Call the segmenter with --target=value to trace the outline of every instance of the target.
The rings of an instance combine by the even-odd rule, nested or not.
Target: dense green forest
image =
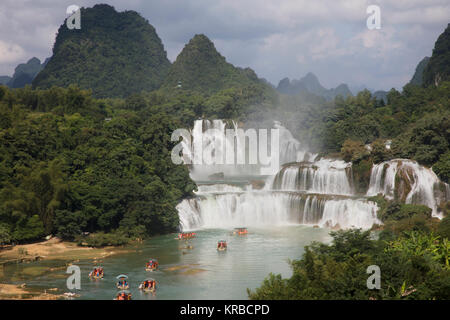
[[[403,299],[407,300],[414,299],[428,300],[433,299],[450,299],[450,274],[449,253],[450,220],[447,216],[439,225],[437,232],[433,233],[429,230],[406,230],[391,240],[385,240],[382,233],[379,240],[373,240],[369,231],[364,232],[356,230],[332,232],[333,242],[329,245],[318,243],[314,243],[306,247],[302,259],[291,261],[293,273],[292,278],[284,279],[279,275],[270,274],[265,280],[262,286],[253,291],[248,291],[250,298],[260,300],[272,299],[295,300],[324,299],[353,299],[372,300]],[[381,285],[379,290],[369,290],[366,284],[368,279],[367,266],[376,265],[380,267]]]
[[[187,167],[175,166],[170,159],[170,151],[175,143],[170,141],[170,134],[177,128],[181,127],[181,122],[164,108],[148,104],[146,100],[134,97],[124,100],[95,100],[90,93],[74,87],[32,91],[30,87],[12,90],[0,86],[0,149],[0,237],[2,243],[37,240],[48,234],[54,233],[66,239],[76,239],[84,232],[103,231],[114,235],[105,240],[117,244],[131,238],[177,230],[178,218],[175,206],[182,198],[190,195],[195,186],[189,177]],[[86,239],[96,245],[94,237]]]
[[[125,99],[116,98],[100,99],[93,98],[91,91],[82,90],[75,86],[64,88],[53,87],[45,90],[34,90],[28,86],[22,89],[11,89],[0,85],[0,243],[23,242],[38,240],[49,234],[56,234],[64,239],[75,240],[96,246],[111,244],[123,244],[134,238],[142,238],[155,234],[176,231],[179,223],[175,207],[182,198],[190,196],[196,187],[190,179],[187,167],[174,165],[170,159],[170,153],[176,142],[170,142],[171,133],[178,128],[190,128],[194,120],[205,115],[209,117],[232,118],[251,110],[251,106],[272,100],[271,93],[256,87],[224,89],[213,95],[202,94],[182,89],[169,93],[163,90],[131,95]],[[86,232],[92,233],[86,237],[81,236]]]
[[[134,11],[117,12],[112,6],[102,4],[89,8],[81,8],[82,24],[81,29],[68,29],[65,22],[59,28],[53,50],[53,55],[44,69],[33,81],[33,87],[42,88],[49,88],[53,86],[59,86],[66,87],[71,84],[75,84],[84,89],[92,89],[94,97],[125,97],[133,93],[138,93],[143,90],[150,91],[159,88],[170,67],[170,63],[168,59],[162,43],[155,30],[144,18]]]

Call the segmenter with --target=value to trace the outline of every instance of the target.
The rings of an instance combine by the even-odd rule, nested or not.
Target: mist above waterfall
[[[317,154],[309,152],[279,121],[273,121],[272,127],[279,130],[279,154],[270,154],[279,157],[279,166],[273,175],[259,175],[260,165],[239,164],[235,165],[213,164],[190,165],[191,177],[198,182],[198,190],[194,198],[183,200],[177,207],[179,213],[181,230],[204,228],[264,227],[268,228],[281,225],[298,224],[315,225],[320,227],[337,228],[360,228],[369,229],[375,224],[381,224],[376,215],[378,208],[376,203],[355,195],[352,186],[351,164],[341,160],[317,159]],[[194,149],[200,144],[209,146],[218,142],[218,146],[230,144],[226,139],[227,122],[220,120],[197,120],[192,131]],[[247,153],[247,147],[241,142],[233,146],[236,153]],[[259,189],[252,188],[254,179],[264,182],[264,187]],[[203,152],[210,152],[220,156],[222,151],[211,148],[202,148]],[[237,124],[233,121],[231,125],[234,130],[238,130]],[[191,156],[193,147],[185,152]],[[207,131],[212,128],[216,130]]]
[[[270,128],[259,128],[258,132],[250,127],[246,130],[239,128],[236,122],[228,123],[222,120],[196,120],[191,131],[192,138],[189,143],[185,143],[187,139],[183,135],[183,154],[191,165],[191,175],[194,180],[202,180],[209,179],[211,175],[227,177],[268,175],[272,175],[279,171],[281,165],[288,162],[312,160],[318,155],[309,153],[301,144],[281,123],[274,121]],[[266,136],[270,131],[270,139]]]

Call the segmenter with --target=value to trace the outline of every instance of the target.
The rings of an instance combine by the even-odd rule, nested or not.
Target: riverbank
[[[120,248],[114,247],[93,248],[89,247],[80,247],[75,243],[63,241],[55,237],[48,240],[37,243],[18,245],[0,250],[0,264],[16,263],[40,260],[65,260],[67,261],[85,259],[101,259],[116,253],[118,251],[122,251]]]
[[[36,265],[22,268],[21,276],[28,277],[32,277],[50,273],[60,269],[64,269],[68,264],[83,260],[92,260],[94,264],[101,261],[105,258],[118,253],[126,253],[127,249],[120,247],[105,247],[101,248],[81,247],[75,243],[63,241],[55,237],[48,240],[36,243],[4,247],[0,251],[0,299],[30,299],[51,300],[64,298],[64,295],[51,292],[51,289],[41,291],[31,290],[26,287],[26,280],[20,284],[5,275],[3,270],[9,266],[20,264],[26,265],[31,262],[44,260],[59,261],[58,267],[51,267]],[[16,282],[16,284],[10,283]]]
[[[46,291],[42,292],[38,292],[27,289],[25,285],[4,284],[0,283],[0,300],[6,300],[4,299],[13,300],[56,300],[65,298],[65,295],[49,293]]]

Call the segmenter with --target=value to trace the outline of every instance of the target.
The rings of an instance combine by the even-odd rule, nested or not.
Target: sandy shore
[[[115,247],[93,248],[76,246],[76,243],[66,242],[56,238],[37,243],[30,244],[18,245],[0,250],[0,299],[28,299],[51,300],[64,298],[64,295],[56,294],[56,290],[49,289],[42,292],[38,292],[27,289],[25,282],[21,285],[4,283],[12,280],[6,279],[3,271],[10,264],[14,264],[24,262],[44,260],[60,260],[64,265],[81,260],[88,260],[92,259],[93,263],[114,254],[127,252],[126,249]],[[23,268],[22,274],[31,277],[37,276],[54,271],[61,268],[55,267],[53,268],[36,265],[32,267]]]
[[[65,297],[64,295],[53,294],[45,292],[43,293],[35,292],[27,290],[25,286],[9,284],[0,284],[0,299],[19,300],[17,299],[24,300],[54,300],[61,299]]]
[[[53,238],[46,241],[31,244],[17,245],[9,249],[0,250],[0,265],[6,261],[10,261],[23,259],[36,260],[46,259],[47,260],[69,260],[67,261],[83,259],[101,259],[116,253],[116,251],[121,249],[110,247],[99,248],[79,247],[74,243],[62,241],[57,238]]]

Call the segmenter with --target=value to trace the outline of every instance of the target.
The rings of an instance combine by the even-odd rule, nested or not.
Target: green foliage
[[[114,232],[110,233],[98,232],[99,233],[92,234],[78,241],[78,244],[82,246],[96,247],[113,246],[119,246],[127,244],[130,240],[125,233],[121,232]]]
[[[450,299],[449,251],[450,245],[448,239],[435,236],[431,233],[409,232],[389,242],[377,240],[371,240],[369,232],[362,232],[358,230],[351,230],[332,233],[333,241],[330,245],[315,243],[306,247],[302,259],[291,262],[293,273],[292,278],[282,279],[280,275],[269,275],[260,287],[254,290],[248,290],[249,299],[293,299],[297,300],[328,299]],[[366,270],[369,265],[376,265],[380,267],[382,279],[380,290],[371,290],[367,288],[366,283],[368,276]]]
[[[437,231],[437,236],[438,234],[441,238],[445,238],[450,239],[450,216],[445,216],[447,217],[443,218],[438,226]]]
[[[372,161],[369,159],[364,159],[357,162],[354,162],[352,166],[353,179],[354,183],[355,191],[360,194],[364,194],[368,190],[372,165]]]
[[[432,260],[441,264],[441,267],[450,270],[450,242],[447,238],[442,239],[437,235],[420,233],[416,231],[411,232],[405,232],[402,237],[388,243],[386,248],[384,249],[386,253],[394,252],[398,253],[410,259],[416,257],[428,257]]]
[[[116,12],[113,7],[102,3],[91,8],[81,8],[81,29],[68,30],[65,22],[60,26],[53,49],[53,55],[45,67],[33,81],[33,87],[48,88],[55,86],[67,87],[71,84],[75,84],[84,89],[92,89],[94,97],[125,97],[133,93],[138,93],[144,90],[148,91],[156,89],[160,86],[170,67],[163,45],[154,28],[142,17],[134,11]]]
[[[7,224],[0,224],[0,245],[2,245],[9,244],[11,241],[11,236],[10,231]]]
[[[356,162],[366,157],[369,153],[362,142],[360,141],[354,141],[350,139],[348,139],[344,141],[344,142],[341,149],[341,155],[344,160],[348,162]]]
[[[374,163],[379,163],[388,160],[392,159],[392,154],[390,150],[391,149],[386,148],[385,143],[382,139],[378,139],[373,142],[371,146],[372,148],[371,152],[370,152]]]
[[[432,168],[434,172],[438,175],[441,180],[449,184],[450,180],[450,150],[440,156],[438,161],[434,164]]]
[[[246,69],[237,68],[230,64],[225,59],[216,49],[213,43],[204,35],[195,35],[183,49],[171,67],[169,72],[164,81],[163,87],[171,91],[176,90],[190,90],[210,94],[215,93],[221,90],[234,87],[241,88],[252,86],[256,86],[265,87],[264,83],[260,81],[254,71],[248,68]],[[180,83],[181,88],[177,87]]]
[[[410,218],[415,215],[423,215],[429,218],[431,217],[432,209],[424,205],[406,204],[401,203],[392,201],[388,205],[385,212],[381,216],[382,221],[393,220],[399,220],[407,218]]]
[[[449,151],[450,127],[450,111],[448,108],[447,110],[428,114],[414,124],[407,130],[393,141],[393,151],[396,157],[409,158],[415,159],[420,163],[426,165],[431,166],[439,160],[441,156]],[[449,89],[450,94],[450,86]]]
[[[153,101],[145,96],[132,96],[126,100],[97,100],[90,97],[90,92],[71,87],[64,89],[55,87],[47,90],[32,90],[28,88],[13,90],[6,89],[0,104],[2,119],[0,130],[0,224],[6,227],[11,240],[19,242],[32,241],[52,232],[65,239],[74,240],[83,232],[120,232],[120,238],[133,238],[174,231],[178,226],[178,216],[175,207],[181,199],[192,194],[195,185],[190,179],[186,166],[174,165],[170,158],[170,152],[175,144],[170,139],[172,131],[183,126],[176,114],[167,113],[163,106],[151,105]],[[106,244],[106,240],[91,240]]]
[[[445,30],[438,38],[436,42],[434,47],[432,56],[429,61],[423,73],[423,77],[424,85],[428,86],[433,85],[439,86],[443,81],[450,81],[450,23]]]
[[[416,231],[429,232],[436,229],[436,224],[431,217],[432,211],[429,207],[423,205],[405,204],[395,201],[388,201],[383,196],[379,195],[374,197],[369,198],[369,200],[376,202],[379,208],[377,213],[378,217],[384,224],[383,229],[379,235],[380,239],[387,240],[391,240],[401,234],[405,231],[412,230]]]
[[[23,216],[17,223],[14,231],[11,238],[15,241],[21,242],[32,241],[41,239],[44,235],[44,226],[38,215],[33,215],[28,218]]]

